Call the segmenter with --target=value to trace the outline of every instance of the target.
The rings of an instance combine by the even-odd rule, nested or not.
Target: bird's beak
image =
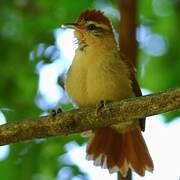
[[[68,23],[61,25],[61,28],[66,29],[77,29],[78,28],[79,30],[80,26],[80,25],[76,23]]]

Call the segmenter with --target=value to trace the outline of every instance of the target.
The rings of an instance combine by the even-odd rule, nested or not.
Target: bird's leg
[[[96,115],[97,115],[102,112],[107,110],[111,110],[108,108],[107,109],[107,104],[111,103],[113,101],[107,100],[101,100],[96,106]]]

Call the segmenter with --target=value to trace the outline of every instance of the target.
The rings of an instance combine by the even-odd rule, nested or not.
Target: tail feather
[[[139,129],[137,128],[124,133],[120,133],[115,130],[111,128],[101,128],[94,131],[87,148],[87,159],[89,160],[93,160],[95,165],[100,166],[104,168],[108,168],[110,172],[120,171],[123,176],[125,177],[127,173],[129,168],[133,169],[135,172],[142,176],[144,175],[145,170],[152,171],[153,169],[153,163],[147,148],[145,142]]]

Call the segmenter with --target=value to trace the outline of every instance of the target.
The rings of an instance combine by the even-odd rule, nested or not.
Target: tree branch
[[[174,110],[180,109],[180,88],[178,88],[173,90],[169,90],[165,92],[139,97],[126,99],[119,102],[114,102],[106,104],[100,111],[97,111],[97,108],[93,106],[89,106],[82,108],[63,113],[59,113],[54,117],[50,117],[46,116],[17,122],[9,123],[0,126],[0,145],[3,145],[11,143],[16,143],[21,141],[28,140],[35,138],[43,138],[53,136],[67,135],[73,133],[77,133],[96,128],[108,126],[118,123],[122,123],[126,121],[131,121],[134,119],[141,118],[157,114]]]
[[[120,12],[120,16],[119,37],[120,51],[130,60],[132,64],[136,67],[137,63],[137,48],[136,35],[137,17],[138,12],[137,10],[138,4],[138,0],[119,0],[118,2]],[[118,176],[117,180],[132,180],[132,174],[130,169],[128,172],[128,176],[124,177],[118,172]],[[139,93],[140,92],[133,88],[134,91],[137,97],[137,91],[139,95]],[[137,85],[137,86],[139,90],[139,86],[137,83],[133,83],[133,84]]]
[[[137,61],[137,48],[136,35],[137,17],[137,12],[138,0],[119,0],[119,8],[121,17],[120,22],[119,30],[120,34],[120,49],[121,53],[125,54],[131,61],[134,66],[136,67]]]

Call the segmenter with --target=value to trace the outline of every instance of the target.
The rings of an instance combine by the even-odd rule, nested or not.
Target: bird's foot
[[[102,112],[110,109],[108,107],[107,109],[107,104],[111,103],[113,101],[107,100],[101,100],[100,103],[97,104],[96,109],[96,115],[98,115]]]
[[[62,112],[61,108],[56,108],[58,109],[52,109],[49,114],[50,119],[51,118],[54,118],[57,114],[62,113]]]

